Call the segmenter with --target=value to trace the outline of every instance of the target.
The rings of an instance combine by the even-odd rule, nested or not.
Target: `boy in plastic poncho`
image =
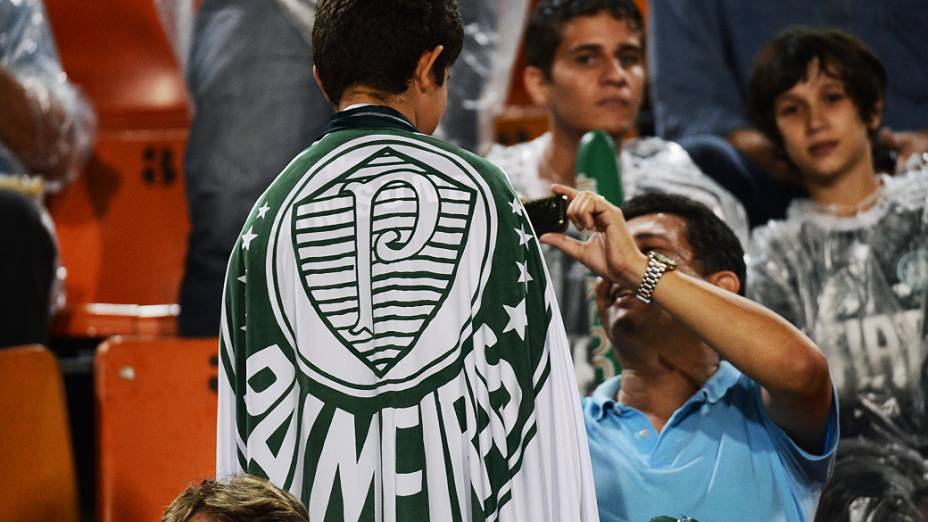
[[[746,242],[748,230],[746,213],[740,203],[728,192],[700,171],[679,145],[656,138],[622,140],[623,136],[634,128],[646,85],[644,30],[642,15],[632,0],[553,1],[545,0],[538,5],[531,16],[525,38],[528,65],[523,72],[526,87],[534,102],[547,110],[549,132],[532,141],[509,147],[496,146],[486,157],[502,168],[517,191],[527,199],[549,195],[551,182],[575,186],[575,168],[578,145],[584,133],[595,129],[606,130],[618,145],[623,189],[626,199],[645,192],[670,192],[686,196],[706,205],[733,229],[742,242]],[[586,269],[558,251],[545,247],[545,257],[564,315],[565,328],[572,341],[578,382],[585,391],[592,391],[595,367],[604,379],[614,375],[615,369],[608,358],[609,346],[601,346],[592,354],[588,353],[590,322],[585,283]]]
[[[807,188],[811,198],[792,202],[785,221],[774,222],[755,230],[749,264],[750,296],[792,321],[814,339],[827,356],[840,394],[842,438],[850,439],[839,452],[837,471],[831,487],[823,496],[820,517],[831,521],[857,497],[874,497],[854,504],[859,511],[873,514],[889,506],[918,514],[919,490],[925,487],[925,462],[909,449],[927,449],[923,397],[925,352],[922,333],[928,257],[928,229],[926,225],[927,172],[914,161],[908,172],[894,178],[875,173],[871,138],[879,128],[887,77],[879,60],[859,40],[841,31],[794,27],[782,32],[758,55],[749,86],[750,111],[758,125],[785,153]],[[909,477],[894,481],[892,474]]]

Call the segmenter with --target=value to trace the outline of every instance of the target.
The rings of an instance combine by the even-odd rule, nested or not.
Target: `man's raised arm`
[[[654,302],[688,327],[721,356],[761,386],[765,406],[771,418],[803,448],[816,450],[821,444],[833,398],[831,379],[826,359],[811,340],[784,319],[767,309],[737,294],[740,282],[732,272],[719,272],[713,275],[708,282],[678,271],[669,271],[661,277],[652,296]],[[553,190],[571,199],[568,216],[578,229],[593,232],[588,240],[581,241],[559,234],[545,234],[541,242],[555,246],[581,262],[597,274],[631,290],[638,289],[647,268],[648,258],[639,249],[627,228],[621,211],[594,193],[577,191],[557,185]]]

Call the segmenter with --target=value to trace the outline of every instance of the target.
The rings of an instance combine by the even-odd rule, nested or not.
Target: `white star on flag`
[[[267,204],[268,203],[264,202],[261,207],[258,208],[258,216],[256,217],[263,219],[270,208]]]
[[[251,241],[258,237],[257,234],[253,234],[253,227],[249,227],[248,231],[242,236],[242,245],[245,250],[249,250],[250,245]]]
[[[518,215],[522,215],[522,206],[520,201],[517,196],[511,203],[509,203],[513,213]]]
[[[527,317],[525,308],[526,302],[524,298],[517,306],[513,307],[502,305],[509,316],[509,321],[503,332],[504,333],[514,330],[523,341],[525,338],[525,331],[527,324]]]
[[[245,283],[247,283],[247,275],[243,275],[239,277],[238,276],[237,280],[244,284]]]
[[[520,273],[518,281],[520,283],[524,283],[527,285],[528,282],[533,280],[527,269],[527,262],[523,263],[516,260],[518,272]]]
[[[521,224],[519,229],[515,229],[515,231],[519,237],[519,241],[522,246],[526,245],[530,241],[532,237],[530,234],[526,234],[523,227],[522,228]]]

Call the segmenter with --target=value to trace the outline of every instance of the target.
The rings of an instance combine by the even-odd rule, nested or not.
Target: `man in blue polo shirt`
[[[741,246],[730,229],[705,207],[680,196],[653,193],[633,198],[623,208],[624,214],[596,194],[555,186],[554,190],[573,199],[567,214],[578,228],[593,233],[586,243],[558,234],[546,234],[541,240],[564,250],[604,278],[597,291],[599,309],[623,370],[621,375],[605,382],[583,403],[601,521],[642,522],[659,516],[688,517],[702,521],[811,521],[822,488],[830,472],[837,441],[837,407],[826,359],[810,339],[772,312],[742,297],[746,271]]]

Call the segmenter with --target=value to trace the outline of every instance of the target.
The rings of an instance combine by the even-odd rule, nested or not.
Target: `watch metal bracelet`
[[[668,265],[656,259],[653,253],[649,253],[647,267],[645,272],[635,294],[636,298],[645,303],[651,304],[653,294],[659,281],[663,275],[668,269]]]

